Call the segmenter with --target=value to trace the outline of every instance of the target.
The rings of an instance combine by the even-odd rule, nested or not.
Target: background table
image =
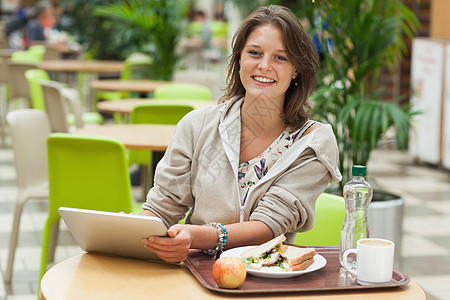
[[[162,85],[172,83],[169,81],[147,80],[115,80],[98,80],[92,81],[90,85],[92,89],[107,91],[121,91],[134,92],[145,93],[154,92],[156,88]]]
[[[56,265],[45,273],[40,284],[41,299],[56,299],[143,299],[230,299],[229,295],[214,293],[203,287],[191,273],[184,264],[176,265],[87,253],[66,260]],[[413,280],[405,286],[387,289],[366,289],[348,292],[340,291],[298,293],[263,294],[245,295],[247,299],[286,299],[299,298],[307,300],[316,299],[356,299],[413,300],[426,299],[425,293]]]
[[[171,139],[176,125],[165,125],[143,124],[112,124],[110,125],[104,125],[80,128],[75,131],[74,134],[79,134],[100,136],[104,136],[119,139],[127,149],[135,149],[155,151],[165,151]]]
[[[60,59],[58,60],[46,60],[41,62],[38,66],[39,68],[52,73],[51,79],[64,82],[70,84],[71,80],[68,77],[73,73],[77,73],[77,83],[81,98],[85,104],[87,110],[91,110],[92,105],[91,101],[92,95],[87,83],[92,81],[95,77],[96,80],[98,74],[103,73],[121,73],[125,66],[123,61],[99,60],[88,60],[66,59]],[[62,79],[57,72],[62,72],[66,75],[65,79]]]
[[[153,103],[154,104],[182,104],[191,105],[195,109],[215,104],[216,103],[212,101],[200,100],[194,100],[188,99],[184,100],[180,99],[164,99],[142,98],[130,98],[117,101],[102,101],[97,104],[97,110],[106,113],[132,114],[131,113],[134,107],[139,104]]]
[[[123,62],[119,61],[95,60],[76,60],[62,59],[60,60],[46,60],[41,62],[38,66],[41,69],[52,72],[75,72],[98,73],[120,73],[124,69],[125,65]]]

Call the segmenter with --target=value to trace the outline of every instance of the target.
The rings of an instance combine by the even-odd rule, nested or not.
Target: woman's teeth
[[[276,81],[274,80],[263,77],[254,76],[253,78],[257,81],[259,82],[266,83],[272,83]]]

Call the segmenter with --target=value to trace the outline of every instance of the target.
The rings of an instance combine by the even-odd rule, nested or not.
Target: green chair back
[[[68,207],[116,212],[122,211],[128,213],[133,211],[133,202],[131,192],[131,186],[125,149],[122,143],[117,140],[109,138],[77,135],[65,133],[52,133],[47,140],[48,173],[49,183],[49,208],[48,217],[44,228],[42,240],[42,250],[40,276],[41,279],[46,270],[52,226],[61,219],[57,209],[62,206]],[[136,208],[135,212],[141,210]]]
[[[30,45],[32,46],[28,47],[27,51],[32,53],[36,55],[36,56],[41,62],[43,59],[46,51],[46,47],[43,45]]]
[[[131,114],[131,123],[136,124],[166,124],[173,125],[178,123],[186,114],[194,109],[191,105],[185,104],[160,104],[147,103],[143,104],[139,104],[134,107]]]
[[[139,53],[134,53],[128,57],[125,61],[125,66],[121,74],[121,79],[151,79],[151,67],[153,63],[153,59],[147,55]]]
[[[186,114],[194,109],[192,106],[179,104],[157,104],[148,103],[144,104],[140,104],[135,106],[132,111],[130,120],[132,124],[177,124]],[[133,150],[133,149],[129,151],[129,164],[136,163],[143,165],[149,165],[151,162],[151,156],[148,150]]]
[[[228,34],[228,23],[223,21],[213,21],[212,24],[212,36],[216,38],[226,38]]]
[[[295,244],[307,246],[319,246],[340,245],[340,235],[345,216],[345,203],[343,197],[327,193],[323,193],[317,198],[315,209],[315,222],[314,226],[310,231],[299,233],[297,233]]]
[[[203,22],[195,21],[191,21],[193,22],[189,22],[188,27],[188,33],[189,37],[194,37],[200,35],[202,30],[203,24]]]
[[[120,79],[124,80],[131,79],[151,79],[151,66],[153,62],[152,58],[147,55],[139,53],[132,53],[125,61],[125,66],[122,72],[121,71]],[[98,91],[95,93],[94,106],[100,99],[108,101],[119,101],[117,100],[133,97],[139,97],[139,95],[135,93],[127,92]],[[120,115],[114,115],[115,123],[121,123]],[[96,106],[91,109],[96,110]]]
[[[201,85],[197,84],[183,83],[173,83],[171,84],[163,85],[157,88],[154,93],[154,99],[189,99],[208,100],[212,100],[212,96],[211,91],[208,87]]]
[[[37,64],[39,64],[42,60],[42,59],[38,53],[28,51],[24,50],[18,50],[20,51],[15,51],[11,56],[11,61],[17,63]]]
[[[46,71],[39,69],[31,69],[26,71],[25,72],[25,78],[27,79],[29,86],[32,106],[34,109],[38,109],[46,112],[45,105],[44,96],[41,85],[39,83],[40,80],[50,80],[48,73]]]

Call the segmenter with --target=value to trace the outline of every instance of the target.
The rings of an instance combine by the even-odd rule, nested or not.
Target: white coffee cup
[[[349,249],[345,251],[343,255],[344,268],[357,277],[357,282],[362,285],[367,285],[382,284],[391,281],[392,277],[395,245],[392,241],[376,238],[365,238],[357,241],[357,249]],[[348,261],[348,255],[352,253],[356,254],[356,271]]]

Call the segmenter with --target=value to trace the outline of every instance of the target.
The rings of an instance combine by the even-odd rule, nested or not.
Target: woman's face
[[[297,76],[297,72],[292,64],[288,59],[286,50],[284,46],[281,30],[270,24],[262,25],[255,28],[248,37],[241,53],[240,64],[240,78],[246,91],[246,97],[256,98],[262,96],[283,105],[286,91],[290,85],[292,79]]]

